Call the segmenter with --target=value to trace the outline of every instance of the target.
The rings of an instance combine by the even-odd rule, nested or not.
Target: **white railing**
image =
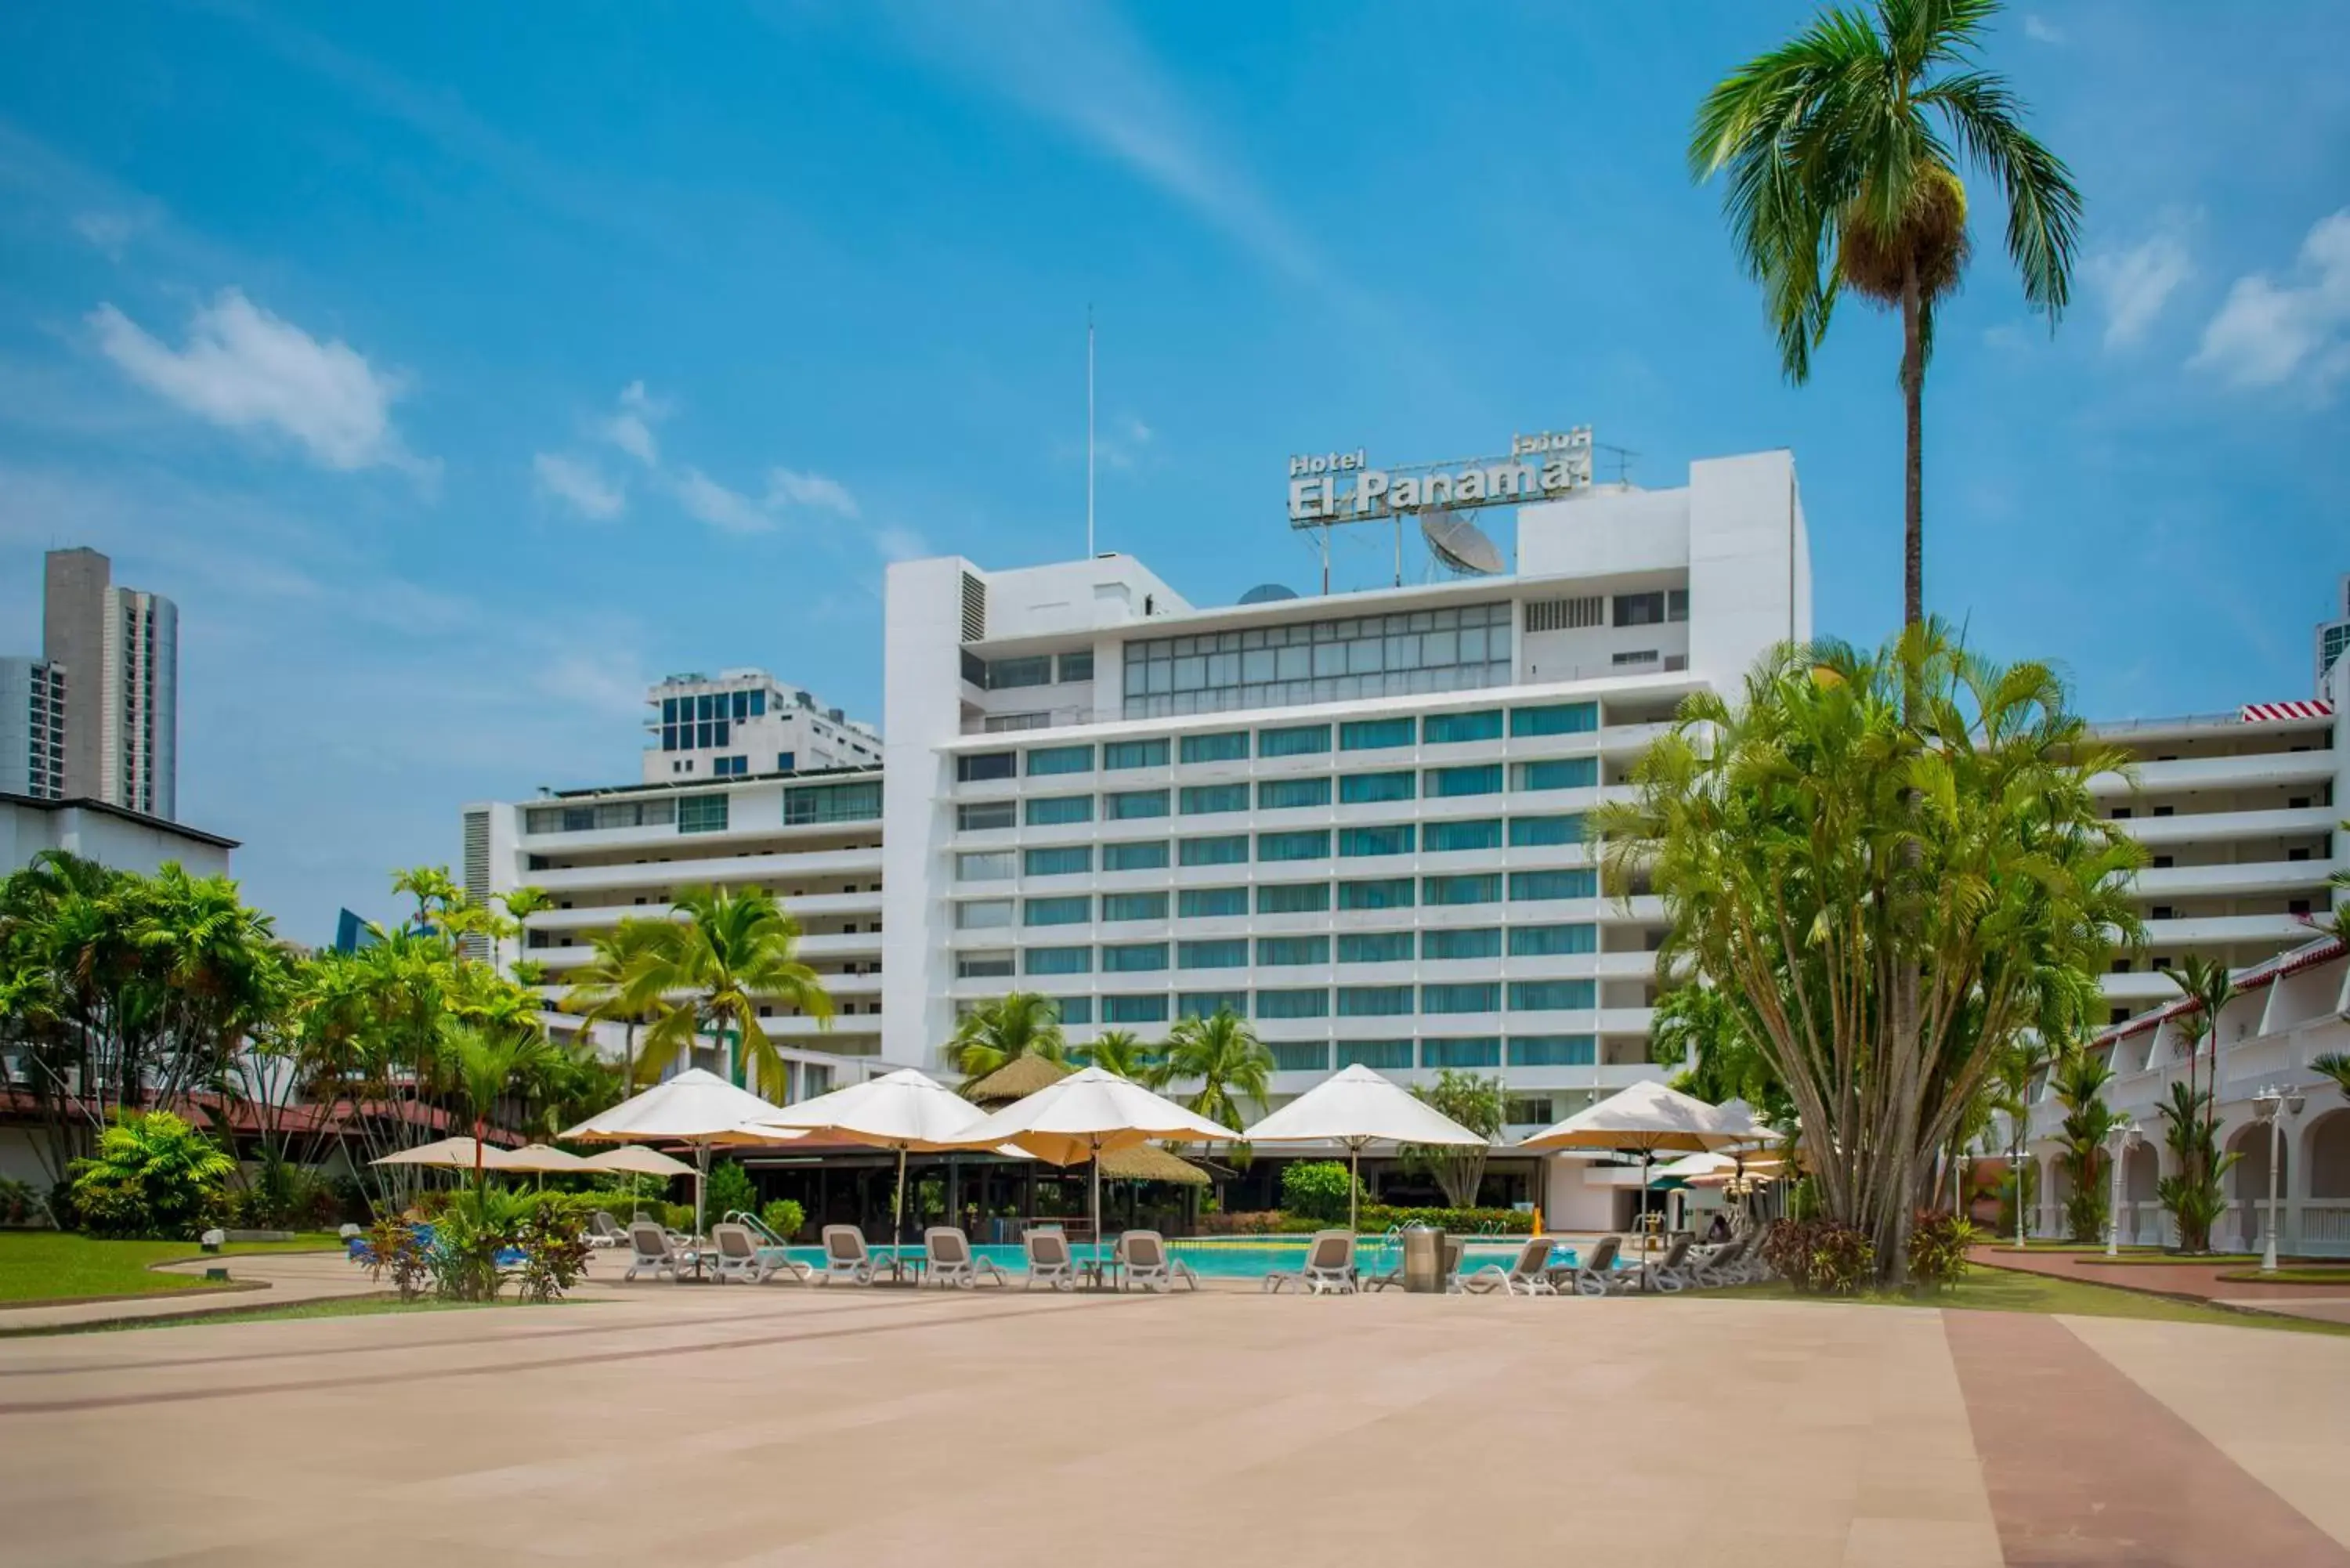
[[[2311,1255],[2332,1256],[2350,1256],[2350,1199],[2306,1199],[2298,1204],[2300,1212],[2294,1232],[2299,1238],[2296,1250]]]

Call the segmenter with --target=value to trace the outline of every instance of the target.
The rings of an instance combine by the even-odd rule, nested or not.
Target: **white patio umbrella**
[[[969,1147],[961,1140],[987,1117],[986,1113],[915,1068],[906,1068],[786,1106],[753,1126],[798,1136],[836,1136],[897,1151],[898,1169],[890,1242],[896,1244],[901,1231],[908,1152],[931,1152]]]
[[[474,1138],[460,1136],[414,1147],[369,1161],[372,1166],[409,1166],[470,1170],[480,1168],[494,1171],[516,1168],[510,1166],[511,1152],[484,1143],[477,1147]]]
[[[681,1142],[693,1146],[696,1155],[696,1232],[703,1231],[703,1208],[710,1148],[744,1126],[775,1115],[779,1107],[708,1071],[690,1068],[558,1135],[567,1140],[633,1143]]]
[[[1714,1152],[1748,1141],[1750,1135],[1727,1128],[1717,1115],[1715,1107],[1649,1079],[1632,1085],[1522,1141],[1518,1147],[1531,1151],[1589,1148],[1632,1149],[1642,1157],[1642,1213],[1647,1211],[1651,1161],[1658,1151]]]
[[[1092,1159],[1091,1211],[1096,1246],[1100,1241],[1100,1154],[1149,1141],[1211,1142],[1242,1139],[1242,1135],[1099,1067],[1088,1067],[1063,1078],[981,1120],[944,1147],[983,1148],[1008,1143],[1042,1160],[1064,1166]]]
[[[573,1173],[591,1168],[587,1158],[545,1145],[533,1144],[513,1151],[504,1151],[501,1169],[545,1173]]]
[[[694,1175],[695,1167],[643,1146],[629,1145],[615,1147],[585,1158],[582,1163],[587,1169],[666,1178]]]
[[[1491,1140],[1450,1118],[1370,1068],[1357,1064],[1349,1066],[1249,1128],[1245,1136],[1250,1144],[1342,1142],[1350,1153],[1349,1230],[1356,1229],[1359,1158],[1362,1148],[1371,1142],[1455,1146],[1483,1146]]]

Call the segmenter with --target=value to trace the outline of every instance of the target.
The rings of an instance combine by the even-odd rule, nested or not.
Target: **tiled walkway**
[[[2350,1518],[2329,1476],[2350,1444],[2350,1341],[2249,1329],[1735,1300],[1600,1301],[1399,1296],[1316,1299],[1220,1292],[1156,1297],[653,1286],[574,1306],[180,1327],[0,1344],[0,1563],[619,1563],[1024,1564],[1075,1557],[1140,1564],[1337,1564],[1450,1560],[1941,1565],[2020,1563],[2349,1564]]]

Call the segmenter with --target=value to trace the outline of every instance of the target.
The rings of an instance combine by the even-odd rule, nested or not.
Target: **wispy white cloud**
[[[873,529],[872,538],[876,550],[886,563],[925,558],[936,553],[925,537],[914,529],[898,524],[884,524]]]
[[[533,471],[541,491],[565,504],[582,516],[596,520],[607,520],[619,515],[626,506],[625,491],[607,480],[590,462],[556,453],[541,452],[534,455]]]
[[[2318,221],[2305,236],[2296,259],[2293,281],[2279,283],[2263,272],[2239,276],[2205,331],[2191,365],[2242,388],[2272,388],[2295,384],[2322,397],[2350,370],[2350,207]]]
[[[295,440],[322,466],[345,472],[388,464],[429,477],[434,466],[408,453],[391,421],[391,405],[404,389],[400,377],[380,371],[341,339],[322,341],[228,288],[192,317],[184,348],[174,349],[147,332],[110,303],[103,303],[88,317],[101,352],[136,382],[187,411],[223,427],[243,431],[271,430]]]
[[[648,467],[658,466],[659,452],[652,426],[668,416],[671,407],[668,400],[651,397],[641,379],[630,382],[619,394],[618,410],[599,422],[596,430],[600,437]]]
[[[709,525],[733,534],[764,533],[774,527],[776,520],[764,505],[707,477],[697,468],[686,468],[675,482],[674,492],[679,503],[689,514]]]
[[[2104,345],[2109,349],[2127,347],[2142,339],[2176,291],[2194,275],[2194,265],[2184,236],[2190,221],[2184,213],[2166,216],[2158,231],[2134,246],[2094,252],[2084,260],[2084,275],[2106,314]]]
[[[2027,13],[2023,18],[2022,30],[2026,37],[2041,44],[2052,46],[2063,46],[2067,40],[2065,33],[2042,15]]]
[[[69,221],[77,234],[111,259],[120,259],[130,241],[155,221],[152,210],[110,209],[78,212]]]
[[[1001,93],[1130,171],[1283,273],[1301,282],[1321,281],[1329,269],[1306,237],[1260,188],[1239,158],[1220,148],[1172,79],[1112,7],[1076,0],[962,0],[957,4],[900,10],[899,30],[909,47],[986,90]]]
[[[768,508],[779,511],[795,507],[827,512],[847,519],[858,516],[858,505],[853,494],[841,483],[821,474],[796,472],[778,465],[768,472]]]

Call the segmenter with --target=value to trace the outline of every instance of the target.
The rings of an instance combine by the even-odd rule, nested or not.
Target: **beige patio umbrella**
[[[1447,1116],[1369,1067],[1358,1064],[1350,1065],[1250,1127],[1245,1136],[1250,1144],[1337,1142],[1350,1153],[1349,1231],[1357,1229],[1359,1157],[1363,1147],[1373,1142],[1465,1147],[1487,1145],[1491,1140]]]
[[[906,1068],[784,1107],[753,1125],[793,1137],[833,1136],[897,1151],[898,1168],[890,1241],[894,1246],[901,1234],[907,1158],[910,1151],[933,1152],[970,1147],[961,1139],[987,1117],[985,1112],[915,1068]]]
[[[696,1174],[693,1166],[643,1146],[631,1145],[614,1147],[584,1159],[583,1165],[587,1169],[666,1178]]]
[[[696,1233],[703,1231],[703,1208],[710,1148],[748,1124],[758,1123],[780,1108],[709,1072],[699,1068],[683,1071],[558,1135],[567,1140],[616,1142],[676,1142],[692,1145],[696,1155]]]
[[[515,1150],[503,1151],[503,1158],[498,1168],[506,1170],[545,1173],[574,1173],[592,1168],[587,1158],[546,1145],[533,1144]]]
[[[511,1168],[512,1152],[484,1143],[476,1147],[476,1141],[469,1137],[453,1137],[393,1153],[370,1161],[372,1166],[411,1166],[441,1168],[501,1170]]]
[[[1097,1257],[1100,1241],[1101,1154],[1148,1142],[1210,1142],[1237,1140],[1243,1136],[1099,1067],[1089,1067],[1066,1076],[981,1120],[947,1147],[983,1148],[1008,1143],[1047,1163],[1066,1166],[1091,1159],[1091,1214]]]
[[[1647,1080],[1632,1085],[1523,1140],[1518,1147],[1529,1151],[1544,1152],[1574,1148],[1604,1148],[1638,1151],[1642,1159],[1642,1213],[1646,1216],[1651,1162],[1656,1152],[1716,1152],[1751,1140],[1751,1135],[1726,1127],[1712,1106],[1673,1090],[1659,1081]]]

